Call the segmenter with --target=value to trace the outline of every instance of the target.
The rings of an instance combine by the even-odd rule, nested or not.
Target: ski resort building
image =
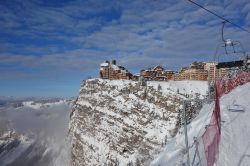
[[[100,64],[100,78],[105,79],[116,80],[121,79],[125,79],[129,80],[132,79],[132,74],[129,72],[128,71],[125,67],[116,65],[116,60],[112,60],[111,62],[107,61],[104,62]]]
[[[202,69],[188,68],[184,68],[186,69],[183,69],[179,72],[181,73],[176,73],[173,77],[174,80],[207,80],[208,76],[208,72],[206,70]]]
[[[204,69],[205,63],[201,62],[193,62],[190,66],[182,68],[180,72],[175,74],[173,77],[174,80],[207,80],[208,76],[208,72]]]
[[[176,72],[172,70],[165,70],[162,66],[158,65],[153,68],[148,68],[147,70],[143,70],[142,69],[140,73],[134,75],[129,72],[128,71],[125,67],[116,65],[116,60],[111,60],[113,61],[106,61],[100,64],[100,78],[104,79],[117,80],[122,79],[138,81],[140,78],[146,80],[160,81],[173,80],[199,80],[203,81],[210,80],[216,80],[223,77],[227,75],[230,67],[225,68],[227,67],[221,66],[223,67],[218,68],[218,63],[216,62],[194,62],[188,66],[187,67],[183,67],[179,72]],[[245,63],[249,63],[250,59],[247,59]]]
[[[172,77],[175,72],[175,71],[170,70],[166,70],[161,66],[157,65],[159,66],[156,66],[152,69],[150,68],[146,70],[141,70],[140,76],[147,80],[168,80],[172,79]]]
[[[204,68],[208,73],[208,80],[216,80],[225,76],[228,74],[228,70],[227,68],[223,68],[217,69],[216,67],[217,63],[215,62],[207,62],[204,67]]]
[[[226,68],[222,68],[218,69],[216,68],[217,64],[218,63],[212,62],[206,62],[208,63],[202,62],[193,62],[190,66],[182,68],[180,72],[175,74],[174,73],[173,79],[176,80],[217,80],[215,79],[221,78],[228,74],[228,69]]]

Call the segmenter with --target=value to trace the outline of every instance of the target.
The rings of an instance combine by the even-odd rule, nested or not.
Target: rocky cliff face
[[[113,81],[97,79],[90,79],[83,83],[80,90],[80,94],[72,109],[69,130],[69,136],[71,137],[72,155],[72,165],[76,166],[101,165],[149,165],[152,160],[163,148],[166,142],[174,136],[178,128],[178,121],[180,121],[179,111],[182,105],[182,100],[188,96],[192,98],[203,98],[206,93],[206,83],[196,81],[190,82],[148,82],[146,86],[142,86],[137,82],[121,80],[117,81]],[[198,103],[194,103],[193,111],[197,109],[196,104]]]

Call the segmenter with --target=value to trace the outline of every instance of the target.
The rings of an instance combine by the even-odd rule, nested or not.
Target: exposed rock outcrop
[[[138,82],[119,80],[113,81],[98,79],[90,79],[83,83],[80,90],[80,94],[73,107],[71,114],[69,133],[71,138],[72,152],[72,165],[76,166],[101,165],[148,165],[155,155],[161,151],[165,143],[175,135],[178,125],[177,120],[181,118],[178,114],[182,104],[182,100],[186,98],[187,94],[193,97],[203,97],[204,94],[198,95],[197,91],[188,88],[180,94],[181,89],[176,88],[172,90],[169,82],[154,82],[150,83],[146,86],[140,86]],[[205,83],[200,83],[205,87]]]

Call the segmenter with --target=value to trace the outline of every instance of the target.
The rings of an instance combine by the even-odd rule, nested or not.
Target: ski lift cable
[[[242,30],[250,34],[250,31],[238,25],[223,17],[208,9],[197,3],[192,0],[187,0],[190,2],[201,8],[217,17],[225,21],[226,22],[227,22],[236,27],[237,27]]]

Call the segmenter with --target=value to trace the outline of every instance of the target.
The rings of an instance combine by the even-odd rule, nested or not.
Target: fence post
[[[210,103],[211,99],[211,90],[210,92],[211,88],[210,85],[211,87],[210,83],[211,85],[210,74],[210,68],[208,71],[208,103]]]
[[[190,160],[189,151],[188,140],[187,127],[187,123],[186,108],[186,102],[188,101],[184,100],[183,105],[183,114],[184,126],[185,140],[186,147],[187,159],[187,166],[190,166]]]
[[[192,162],[192,166],[194,166],[196,158],[196,154],[198,157],[199,162],[198,160],[198,162],[199,166],[201,166],[201,160],[198,147],[199,145],[199,143],[196,137],[194,137],[195,151],[194,157]],[[197,164],[195,165],[197,166]]]
[[[196,141],[196,148],[198,153],[197,153],[199,161],[199,165],[201,166],[201,158],[199,152],[198,145],[199,147],[199,143],[196,139],[197,143]]]

